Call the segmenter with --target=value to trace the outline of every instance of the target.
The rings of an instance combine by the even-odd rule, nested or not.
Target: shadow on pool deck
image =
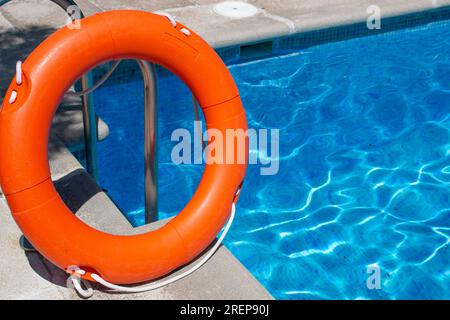
[[[3,97],[11,81],[15,74],[15,65],[18,60],[24,61],[33,50],[47,37],[57,29],[43,26],[35,26],[33,27],[28,27],[21,29],[4,29],[0,28],[0,53],[1,51],[0,68],[1,71],[0,76],[0,95]]]

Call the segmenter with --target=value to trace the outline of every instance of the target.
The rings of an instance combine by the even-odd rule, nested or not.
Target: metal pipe
[[[84,95],[82,98],[82,105],[83,123],[84,137],[85,151],[86,167],[87,171],[93,178],[96,182],[98,177],[96,159],[97,159],[96,148],[97,137],[98,137],[96,116],[93,104],[92,99],[89,95]],[[87,90],[90,86],[92,82],[90,73],[81,76],[81,91]]]
[[[83,123],[84,139],[85,147],[86,167],[87,171],[92,177],[96,182],[98,178],[97,165],[97,157],[96,146],[98,138],[97,126],[97,118],[95,112],[92,95],[87,94],[82,96],[82,107]],[[87,73],[81,77],[81,87],[82,91],[87,90],[90,88],[93,82],[91,73]]]
[[[67,8],[70,6],[74,5],[78,5],[73,1],[71,0],[49,0],[52,2],[56,4],[61,7],[61,8],[67,12]],[[0,0],[0,6],[1,6],[13,0]]]
[[[157,195],[157,157],[156,153],[157,109],[156,105],[157,95],[156,76],[154,66],[146,61],[140,60],[136,60],[142,72],[144,83],[144,137],[145,189],[145,222],[148,223],[158,220]]]
[[[200,107],[194,95],[192,95],[193,106],[194,108],[195,121],[197,128],[198,138],[199,138],[202,145],[202,150],[204,151],[207,145],[205,141],[203,140],[202,125],[201,126],[199,112]]]
[[[67,11],[67,8],[70,6],[74,5],[78,7],[78,6],[74,1],[70,0],[49,0],[51,1],[58,5],[62,8]],[[83,14],[80,9],[81,16],[83,17]]]

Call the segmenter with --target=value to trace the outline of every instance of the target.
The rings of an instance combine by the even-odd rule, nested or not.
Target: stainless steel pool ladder
[[[145,174],[145,222],[148,223],[157,220],[157,187],[156,142],[157,116],[156,101],[157,97],[156,86],[156,75],[153,64],[143,60],[136,60],[142,73],[144,84],[144,152]],[[113,65],[103,78],[95,84],[92,84],[92,73],[84,74],[81,78],[81,92],[76,93],[82,97],[82,106],[86,164],[87,170],[93,178],[97,181],[98,173],[96,150],[97,136],[97,121],[93,103],[90,94],[104,82],[109,78],[118,63]],[[50,0],[67,12],[70,6],[78,6],[73,0]],[[10,0],[0,0],[0,6],[12,1]],[[80,18],[85,17],[80,8]]]

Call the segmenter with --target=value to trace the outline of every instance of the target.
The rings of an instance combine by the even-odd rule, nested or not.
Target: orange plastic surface
[[[54,113],[62,97],[77,78],[98,64],[115,59],[131,58],[148,60],[168,68],[180,77],[189,87],[202,107],[208,128],[217,128],[225,134],[226,129],[247,129],[245,114],[237,88],[227,68],[212,48],[193,32],[188,37],[179,30],[186,27],[178,23],[175,28],[165,17],[145,12],[120,10],[102,13],[83,19],[79,30],[71,30],[66,27],[56,32],[39,45],[23,64],[23,84],[17,85],[14,79],[7,92],[0,113],[0,182],[15,220],[24,234],[37,250],[53,263],[64,270],[73,264],[89,271],[84,277],[91,280],[90,273],[95,272],[108,281],[119,284],[128,284],[150,280],[162,276],[192,260],[212,242],[228,218],[235,193],[244,179],[247,164],[207,164],[199,186],[192,199],[176,218],[160,229],[140,235],[124,236],[111,235],[94,229],[77,218],[66,206],[56,191],[51,180],[47,152],[49,130]],[[18,92],[18,99],[11,104],[7,101],[13,89]]]

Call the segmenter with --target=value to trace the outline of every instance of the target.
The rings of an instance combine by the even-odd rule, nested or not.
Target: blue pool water
[[[262,60],[231,65],[230,69],[240,89],[250,128],[280,128],[280,170],[276,176],[260,176],[260,166],[249,166],[244,188],[238,203],[236,220],[225,242],[231,251],[277,299],[385,299],[450,298],[450,22],[441,22],[418,28],[358,39],[322,45]],[[143,224],[143,107],[142,82],[137,80],[126,84],[117,84],[99,88],[95,96],[97,112],[110,126],[111,136],[99,145],[100,182],[134,225]],[[159,107],[158,139],[160,219],[171,216],[180,211],[193,194],[203,170],[202,165],[173,165],[169,153],[176,142],[169,141],[172,130],[180,127],[192,130],[194,115],[189,91],[177,78],[170,76],[160,78],[158,103]],[[367,268],[373,266],[381,270],[381,288],[370,290],[366,287]]]

